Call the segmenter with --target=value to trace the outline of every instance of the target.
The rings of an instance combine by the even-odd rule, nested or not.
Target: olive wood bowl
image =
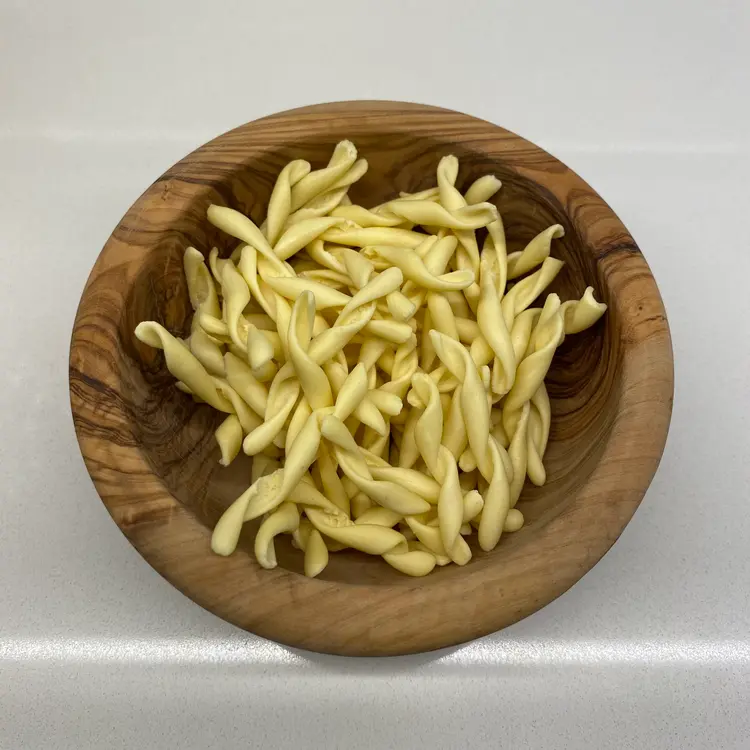
[[[70,352],[70,394],[75,427],[86,466],[107,509],[128,539],[154,568],[193,601],[238,626],[281,643],[316,651],[352,655],[390,655],[424,651],[457,644],[496,631],[543,607],[579,580],[615,542],[641,501],[661,458],[669,425],[673,390],[673,360],[668,325],[657,285],[640,250],[613,211],[580,177],[545,151],[503,128],[463,114],[427,106],[385,101],[323,104],[276,114],[242,126],[202,146],[169,169],[132,206],[110,236],[90,275],[76,316]],[[154,319],[179,336],[188,333],[191,314],[181,257],[189,244],[206,253],[213,245],[228,254],[231,240],[208,223],[205,212],[210,202],[230,206],[262,221],[277,172],[291,159],[302,158],[322,167],[337,141],[350,138],[369,162],[369,172],[351,191],[353,201],[372,206],[402,191],[417,191],[434,185],[439,158],[452,153],[460,158],[459,188],[490,172],[504,183],[495,201],[503,217],[511,251],[551,224],[562,224],[566,235],[553,243],[553,254],[566,262],[553,288],[563,300],[578,297],[589,284],[608,306],[607,314],[590,330],[565,338],[547,379],[553,415],[549,446],[545,458],[548,480],[540,489],[527,484],[518,503],[527,521],[522,531],[505,535],[491,554],[477,549],[469,565],[438,568],[426,578],[408,578],[373,556],[347,551],[336,553],[318,579],[302,576],[302,554],[277,539],[278,568],[260,569],[251,550],[255,528],[249,523],[233,556],[219,557],[210,552],[210,533],[221,512],[249,483],[249,458],[241,456],[228,468],[220,467],[213,432],[222,416],[176,389],[160,352],[141,344],[132,333],[140,321]]]

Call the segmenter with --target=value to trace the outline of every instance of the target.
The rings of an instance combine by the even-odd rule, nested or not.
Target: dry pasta
[[[463,193],[456,187],[459,165],[455,156],[441,158],[436,170],[436,186],[368,208],[352,203],[347,192],[368,170],[351,141],[339,142],[326,166],[315,170],[306,160],[293,160],[282,169],[272,190],[265,221],[259,226],[234,209],[210,205],[207,220],[240,242],[226,259],[213,247],[207,257],[191,246],[184,252],[184,268],[193,315],[189,338],[180,340],[155,321],[140,322],[134,333],[144,344],[161,349],[179,390],[225,414],[215,433],[221,464],[227,467],[242,452],[253,457],[249,486],[224,512],[212,533],[212,551],[225,556],[235,551],[244,523],[260,518],[253,551],[264,569],[277,566],[275,539],[287,534],[303,556],[304,573],[313,578],[325,570],[331,554],[347,548],[378,556],[401,574],[424,577],[436,567],[470,562],[474,532],[481,550],[492,551],[504,535],[521,530],[525,519],[517,505],[526,479],[538,486],[546,483],[545,458],[552,414],[544,380],[562,339],[594,325],[606,310],[588,286],[580,298],[563,302],[553,293],[537,302],[563,266],[552,254],[553,242],[565,234],[561,224],[545,228],[517,252],[507,253],[502,219],[491,199],[502,186],[493,174],[478,178]]]

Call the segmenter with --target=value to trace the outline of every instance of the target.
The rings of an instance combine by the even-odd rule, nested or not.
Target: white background
[[[410,748],[746,748],[750,739],[750,470],[748,466],[748,276],[750,6],[745,1],[528,2],[379,0],[368,8],[355,1],[121,2],[0,0],[0,364],[0,748]],[[411,99],[459,109],[504,125],[545,147],[578,171],[613,206],[642,247],[661,286],[672,330],[676,363],[675,411],[664,461],[639,511],[610,553],[578,585],[554,603],[511,629],[461,648],[421,657],[358,661],[296,652],[243,633],[197,607],[154,573],[122,536],[98,499],[79,456],[68,407],[67,352],[74,313],[85,278],[108,234],[138,194],[172,163],[207,139],[247,120],[305,103],[348,98]]]

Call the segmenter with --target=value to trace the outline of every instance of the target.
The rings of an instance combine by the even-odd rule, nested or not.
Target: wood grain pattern
[[[437,108],[393,102],[345,102],[296,109],[247,124],[208,143],[172,167],[139,198],[112,233],[89,277],[76,318],[70,352],[70,395],[76,430],[85,462],[102,499],[117,524],[152,566],[194,601],[238,626],[288,645],[332,653],[378,655],[412,653],[457,644],[507,626],[550,602],[587,572],[613,544],[639,504],[661,458],[671,413],[673,370],[670,337],[662,301],[645,259],[617,216],[588,185],[558,160],[516,135],[481,120]],[[209,548],[210,531],[222,510],[249,484],[249,460],[238,460],[227,470],[219,466],[212,432],[220,417],[175,389],[161,353],[137,342],[132,330],[142,319],[155,319],[177,334],[187,331],[191,312],[180,259],[186,246],[229,251],[228,239],[208,224],[204,214],[210,202],[230,205],[261,221],[278,170],[293,157],[323,165],[336,141],[350,137],[371,165],[368,174],[351,192],[354,201],[375,205],[400,190],[415,191],[434,185],[438,159],[453,152],[461,159],[458,187],[491,172],[504,182],[497,199],[512,251],[551,223],[562,223],[567,233],[554,250],[567,263],[554,288],[564,299],[578,296],[589,283],[610,310],[595,328],[567,339],[556,356],[548,381],[553,407],[551,442],[545,459],[549,480],[544,488],[526,487],[519,503],[528,524],[488,554],[477,549],[469,566],[440,568],[424,580],[404,577],[379,560],[355,553],[337,553],[319,580],[301,576],[301,555],[288,548],[278,549],[280,566],[271,572],[259,568],[252,555],[253,528],[244,532],[237,552],[229,558],[214,557]]]

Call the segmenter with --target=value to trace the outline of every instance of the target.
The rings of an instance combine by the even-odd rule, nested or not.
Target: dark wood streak
[[[669,423],[673,385],[671,344],[662,302],[648,266],[624,226],[599,196],[571,170],[541,149],[494,125],[447,110],[392,102],[345,102],[280,113],[238,128],[196,150],[157,179],[126,214],[101,252],[81,299],[71,342],[70,393],[75,426],[85,463],[108,510],[142,555],[181,591],[221,617],[264,636],[298,647],[344,654],[398,654],[452,645],[497,630],[544,606],[580,578],[611,546],[637,507],[659,462]],[[182,253],[189,243],[206,253],[215,245],[225,255],[235,244],[205,222],[205,210],[211,201],[231,205],[261,221],[276,174],[288,159],[305,158],[321,166],[338,140],[351,138],[370,163],[369,173],[352,191],[353,199],[374,204],[401,190],[417,190],[433,185],[440,157],[453,152],[462,160],[458,183],[464,189],[481,174],[495,173],[505,184],[495,200],[504,217],[511,251],[552,223],[562,223],[567,235],[553,249],[567,264],[553,287],[564,298],[578,297],[589,284],[611,309],[593,329],[563,342],[547,381],[554,414],[547,457],[548,482],[543,488],[525,487],[520,504],[528,523],[487,555],[477,549],[469,566],[441,568],[425,579],[408,579],[376,559],[349,552],[336,553],[320,580],[301,577],[301,557],[284,541],[277,543],[278,569],[262,571],[252,557],[253,527],[244,530],[236,554],[222,559],[209,553],[210,530],[224,508],[248,485],[250,461],[242,455],[229,469],[220,468],[212,433],[222,417],[175,390],[161,354],[135,340],[132,329],[143,319],[157,319],[179,336],[187,332],[191,313],[182,272]]]

